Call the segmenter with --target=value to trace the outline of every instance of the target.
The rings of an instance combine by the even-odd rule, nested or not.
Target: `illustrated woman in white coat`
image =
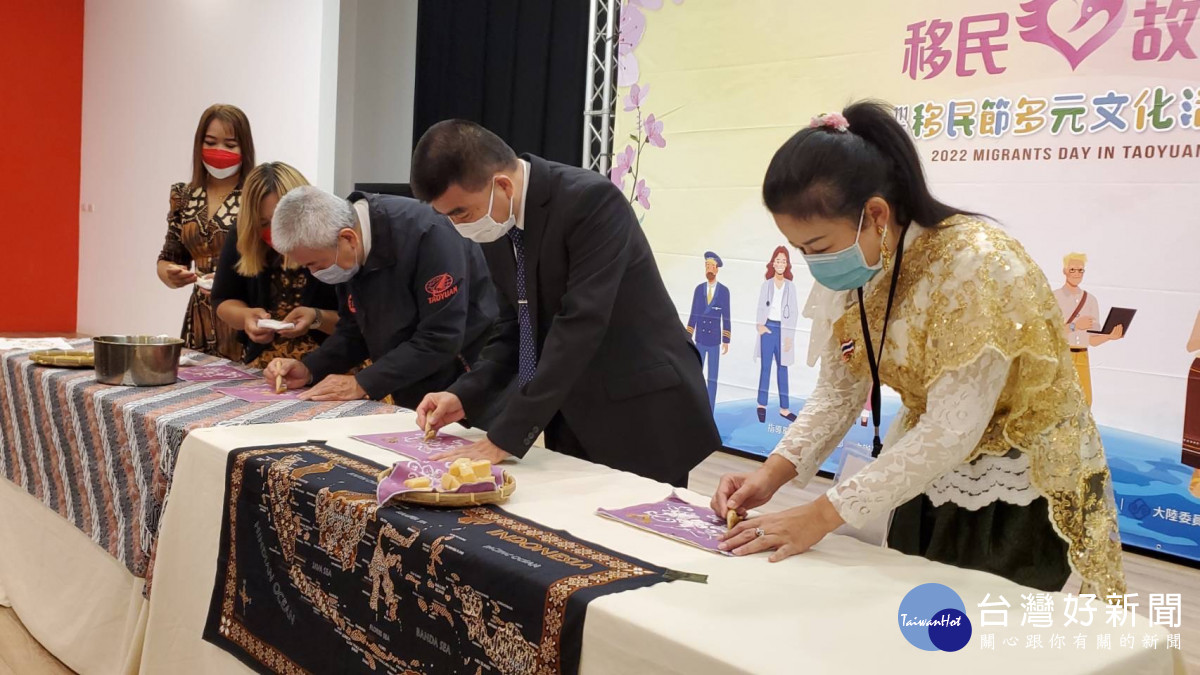
[[[759,338],[755,345],[755,358],[761,360],[757,405],[757,414],[760,422],[765,422],[772,362],[776,365],[777,386],[779,395],[779,415],[790,422],[796,420],[796,415],[790,411],[788,383],[788,368],[794,361],[794,334],[802,308],[798,306],[789,253],[786,247],[781,246],[776,248],[767,264],[765,278],[758,301],[756,322]]]

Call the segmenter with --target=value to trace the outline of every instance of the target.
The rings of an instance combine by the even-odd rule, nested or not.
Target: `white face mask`
[[[215,179],[224,179],[232,176],[238,172],[240,167],[240,163],[223,169],[219,169],[207,163],[203,163],[204,166],[208,173]]]
[[[508,218],[502,223],[497,222],[491,215],[494,202],[495,190],[495,177],[493,177],[492,188],[487,211],[484,216],[474,222],[457,224],[456,227],[462,236],[478,243],[489,243],[497,240],[506,234],[516,223],[517,219],[514,210],[514,200],[510,199],[510,206]]]

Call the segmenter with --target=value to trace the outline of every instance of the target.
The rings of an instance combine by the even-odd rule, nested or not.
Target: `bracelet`
[[[310,329],[319,329],[322,324],[321,313],[319,309],[313,307],[315,315],[314,319],[310,325]]]

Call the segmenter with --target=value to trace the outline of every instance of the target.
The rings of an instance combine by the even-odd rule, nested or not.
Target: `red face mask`
[[[218,148],[202,148],[202,161],[209,174],[217,179],[224,179],[236,174],[239,169],[242,159],[241,154]]]
[[[260,237],[268,246],[273,248],[271,234],[271,229],[269,225],[261,229],[260,230]]]
[[[204,163],[218,169],[225,169],[240,164],[242,158],[240,153],[232,152],[228,150],[217,148],[202,148],[202,159]]]

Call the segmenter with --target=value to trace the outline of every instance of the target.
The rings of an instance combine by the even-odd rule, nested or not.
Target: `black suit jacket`
[[[367,199],[372,241],[371,250],[361,269],[350,281],[336,285],[340,319],[334,334],[302,360],[317,383],[327,375],[344,373],[369,357],[373,363],[355,376],[359,384],[373,400],[392,394],[395,404],[415,409],[426,393],[445,390],[478,356],[487,340],[497,312],[495,293],[479,246],[460,237],[448,220],[430,207],[410,198],[357,193],[350,194],[350,202]]]
[[[678,479],[721,445],[711,413],[699,356],[670,299],[645,236],[625,196],[600,173],[523,156],[532,164],[523,216],[528,304],[534,321],[539,356],[537,374],[523,389],[513,391],[503,411],[488,426],[488,439],[507,452],[521,457],[558,412],[591,460],[663,481]],[[481,246],[502,300],[497,328],[475,368],[449,388],[462,402],[469,418],[505,390],[517,374],[519,338],[516,309],[515,257],[509,237]]]

